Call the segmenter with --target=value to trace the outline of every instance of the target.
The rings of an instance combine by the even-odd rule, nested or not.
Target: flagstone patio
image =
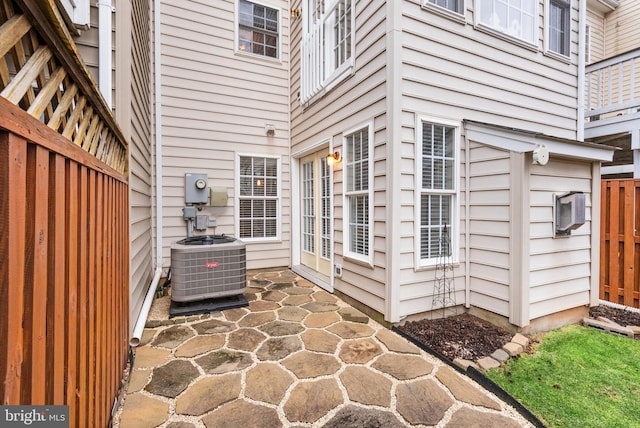
[[[140,346],[135,349],[135,358],[122,408],[116,415],[114,425],[121,427],[170,427],[174,428],[205,427],[395,427],[418,426],[459,427],[528,427],[533,426],[512,408],[468,378],[415,346],[326,291],[286,269],[248,272],[249,286],[245,294],[250,306],[206,314],[168,319],[169,297],[155,300]]]

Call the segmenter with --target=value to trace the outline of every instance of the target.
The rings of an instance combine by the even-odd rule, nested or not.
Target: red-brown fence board
[[[640,307],[640,293],[639,289],[640,267],[640,228],[640,208],[640,180],[628,179],[620,180],[602,180],[601,230],[600,293],[601,299],[636,308]]]
[[[104,427],[108,425],[114,400],[118,393],[128,351],[128,241],[128,185],[124,176],[105,165],[95,168],[94,161],[86,162],[86,153],[53,131],[41,129],[26,136],[17,134],[26,129],[20,127],[14,132],[0,127],[0,255],[4,261],[0,268],[0,334],[4,342],[0,350],[0,400],[2,404],[66,404],[70,406],[70,427]],[[55,149],[64,145],[62,152]]]

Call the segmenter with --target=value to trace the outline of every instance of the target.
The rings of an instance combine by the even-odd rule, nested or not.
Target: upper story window
[[[476,0],[479,11],[478,23],[485,26],[500,32],[532,44],[536,44],[537,24],[537,0]]]
[[[273,58],[279,58],[279,14],[277,9],[272,8],[258,4],[245,0],[239,0],[238,35],[238,51],[246,52]]]
[[[416,243],[416,266],[435,264],[440,256],[452,256],[457,259],[457,237],[458,229],[456,225],[458,188],[457,158],[459,134],[459,126],[451,124],[445,124],[425,119],[420,119],[418,125],[418,139],[420,146],[420,155],[417,159],[418,177],[418,189],[416,205],[417,229],[416,234],[419,238]],[[445,235],[450,241],[450,245],[443,246]]]
[[[367,262],[371,260],[371,254],[370,247],[372,239],[371,188],[371,176],[372,170],[370,165],[371,157],[371,125],[347,133],[344,138],[345,197],[346,201],[345,206],[346,238],[345,243],[347,256]]]
[[[280,221],[280,174],[279,159],[275,157],[249,156],[239,155],[238,186],[239,191],[238,202],[238,230],[237,237],[247,240],[262,240],[277,239],[279,235],[278,225]]]
[[[548,0],[547,16],[548,50],[567,57],[570,55],[570,6],[570,2],[566,0]]]
[[[328,89],[347,76],[353,65],[354,37],[354,0],[306,0],[303,6],[304,21],[303,30],[301,69],[301,88],[300,95],[301,101],[305,102],[323,90]]]
[[[426,0],[426,2],[443,8],[451,11],[458,14],[463,14],[464,0]]]

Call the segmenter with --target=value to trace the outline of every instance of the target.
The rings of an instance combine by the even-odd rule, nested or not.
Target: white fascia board
[[[616,148],[604,145],[556,138],[524,130],[513,129],[479,122],[465,121],[464,124],[466,139],[494,147],[520,153],[532,152],[536,147],[545,146],[550,154],[589,160],[604,161],[611,161]]]

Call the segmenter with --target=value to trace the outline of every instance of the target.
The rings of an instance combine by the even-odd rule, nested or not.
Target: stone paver
[[[343,320],[353,322],[366,324],[369,320],[369,317],[360,311],[354,308],[350,307],[346,307],[338,310],[338,314],[342,317]]]
[[[367,405],[374,405],[386,407],[390,406],[392,382],[381,374],[375,373],[366,367],[348,366],[340,375],[341,382],[347,390],[349,398],[353,401]]]
[[[234,327],[232,323],[227,322],[215,319],[211,319],[206,321],[197,323],[192,325],[198,334],[203,335],[215,334],[224,333],[231,331]]]
[[[482,394],[478,394],[478,389],[474,387],[463,379],[460,375],[456,374],[453,369],[447,366],[444,366],[439,368],[435,375],[437,379],[447,387],[457,400],[463,401],[477,406],[481,406],[497,410],[501,409],[500,405],[494,400]]]
[[[136,351],[123,407],[116,414],[114,427],[144,427],[159,426],[177,428],[213,427],[319,427],[339,428],[346,427],[389,428],[433,425],[455,427],[533,427],[528,422],[500,400],[476,384],[392,331],[381,326],[363,313],[287,269],[248,272],[249,286],[244,294],[251,304],[245,307],[193,316],[149,320],[141,344]],[[155,309],[168,311],[168,298]],[[512,348],[506,346],[503,352],[509,355]],[[523,338],[515,336],[512,345]]]
[[[493,428],[497,427],[504,428],[517,428],[522,426],[514,420],[498,414],[483,412],[467,408],[461,408],[453,414],[451,419],[446,426],[450,428]]]
[[[312,423],[318,420],[329,411],[342,403],[343,401],[342,393],[339,388],[336,380],[332,379],[323,379],[318,381],[301,383],[294,387],[289,398],[284,406],[284,412],[288,419],[293,422],[301,422]]]
[[[407,380],[412,379],[430,374],[433,369],[433,365],[416,355],[404,355],[384,354],[373,363],[372,367],[382,372],[389,374],[399,380]]]
[[[333,312],[326,312],[324,313],[313,313],[307,316],[307,317],[304,321],[304,326],[311,328],[323,328],[328,326],[337,322],[341,319],[337,313]]]
[[[387,329],[382,329],[377,332],[376,336],[390,351],[398,353],[420,354],[420,349],[416,346],[392,331]]]
[[[510,355],[505,350],[501,349],[498,349],[492,353],[491,357],[501,363],[503,363],[510,359]]]
[[[503,346],[503,350],[509,354],[509,356],[514,357],[518,355],[523,352],[523,348],[521,345],[514,342],[509,342]]]
[[[398,428],[405,427],[394,414],[388,411],[381,411],[352,405],[342,409],[331,419],[324,426],[324,428],[366,427],[367,428]]]
[[[256,353],[257,357],[261,360],[280,360],[297,351],[302,349],[302,342],[298,337],[289,337],[271,338],[264,342],[260,347]]]
[[[397,410],[409,423],[413,424],[436,425],[443,417],[448,408],[453,405],[453,401],[442,388],[437,385],[435,381],[429,379],[398,385],[396,393],[397,401]]]
[[[241,386],[241,378],[239,374],[230,374],[224,376],[205,378],[197,382],[189,388],[189,390],[179,397],[176,403],[176,413],[191,415],[201,415],[210,411],[225,403],[237,398],[240,392]]]
[[[336,373],[341,366],[341,364],[333,355],[323,354],[319,354],[307,351],[302,351],[286,358],[286,359],[282,361],[282,365],[291,371],[300,379],[309,378],[313,378],[325,375]]]
[[[372,328],[365,324],[349,322],[342,321],[327,328],[327,330],[332,332],[336,334],[344,339],[351,339],[358,338],[367,337],[371,336],[374,332]]]
[[[249,366],[253,363],[253,359],[249,353],[226,350],[220,350],[205,355],[196,359],[196,363],[208,374],[221,374],[241,370]]]
[[[154,348],[146,346],[135,349],[135,367],[138,368],[152,367],[161,365],[167,362],[170,358],[171,354],[170,350],[164,349]]]
[[[123,413],[121,419],[127,422],[123,426],[135,428],[153,428],[165,422],[168,418],[169,404],[160,400],[149,397],[140,393],[135,393],[127,396]]]
[[[329,353],[333,354],[336,350],[340,340],[337,336],[322,330],[307,330],[300,335],[300,336],[304,343],[306,349],[312,351]]]
[[[373,339],[361,339],[347,342],[348,343],[343,344],[342,348],[339,354],[340,358],[346,363],[364,364],[383,352],[381,348]]]
[[[251,352],[256,350],[259,344],[263,342],[268,337],[263,333],[251,328],[241,328],[241,329],[231,332],[228,338],[228,347],[234,349],[242,350]]]
[[[165,365],[154,369],[151,380],[146,386],[145,390],[154,394],[170,398],[174,398],[183,391],[185,390],[189,383],[198,377],[199,373],[195,366],[191,362],[182,360],[173,360]]]
[[[252,427],[270,428],[281,427],[282,425],[275,409],[264,406],[258,405],[242,400],[236,400],[225,405],[203,418],[203,422],[207,428]]]
[[[278,318],[279,320],[284,321],[301,322],[309,313],[309,312],[298,307],[294,306],[287,306],[277,310]]]
[[[294,378],[278,364],[270,363],[261,363],[247,371],[245,395],[251,399],[276,405],[281,402],[289,386],[294,382]]]
[[[162,347],[173,349],[195,335],[195,333],[188,327],[184,325],[179,325],[177,326],[170,327],[160,332],[152,342],[152,345]]]
[[[266,324],[275,320],[277,315],[273,312],[263,312],[261,313],[252,313],[247,315],[238,322],[238,327],[255,327]]]
[[[211,336],[208,335],[204,336],[196,336],[176,349],[175,353],[176,357],[189,358],[221,348],[225,342],[225,337],[221,335],[215,335]]]
[[[486,370],[488,370],[494,368],[500,367],[500,362],[490,357],[483,357],[477,361],[477,363],[481,369]]]

